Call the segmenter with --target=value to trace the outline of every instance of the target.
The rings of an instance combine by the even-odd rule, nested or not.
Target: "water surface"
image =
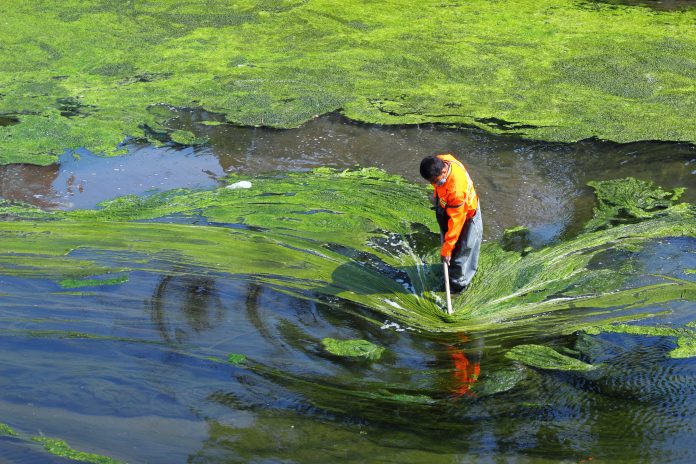
[[[295,462],[512,462],[692,462],[696,456],[691,444],[696,424],[696,360],[669,358],[675,339],[619,334],[551,336],[540,330],[445,334],[429,333],[387,318],[371,308],[307,290],[302,296],[251,275],[218,273],[173,259],[163,259],[128,274],[127,282],[71,288],[41,276],[0,273],[0,364],[2,371],[0,422],[9,424],[24,437],[41,434],[66,440],[72,447],[132,463]],[[294,131],[200,125],[212,115],[183,111],[177,124],[210,138],[210,144],[195,148],[170,145],[158,148],[130,141],[126,157],[104,159],[83,151],[65,154],[59,166],[10,165],[0,168],[0,195],[54,209],[91,208],[99,202],[123,194],[145,195],[178,187],[213,188],[228,172],[250,177],[271,171],[305,171],[318,166],[344,167],[376,166],[418,182],[417,165],[423,156],[444,150],[460,154],[472,173],[486,212],[486,234],[489,240],[499,237],[504,227],[521,224],[531,227],[537,245],[571,234],[591,215],[592,197],[585,181],[633,175],[666,187],[696,186],[696,152],[691,145],[650,142],[621,145],[591,140],[573,144],[551,144],[438,127],[376,127],[349,123],[336,116],[321,117]],[[696,241],[692,238],[657,239],[633,258],[649,280],[654,273],[694,281],[685,270],[696,268]],[[503,357],[508,348],[525,343],[544,344],[600,367],[593,372],[565,372],[524,367]],[[387,349],[381,360],[373,361],[336,357],[321,348],[322,338],[365,339]],[[52,462],[37,444],[0,436],[0,458],[12,462]],[[678,328],[693,320],[693,303],[679,300],[646,307],[645,312],[672,311],[658,320]],[[111,267],[143,261],[139,255],[79,248],[70,256],[96,259]],[[248,357],[241,366],[226,361],[230,352]]]

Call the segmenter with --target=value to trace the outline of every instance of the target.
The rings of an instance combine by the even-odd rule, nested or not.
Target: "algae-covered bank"
[[[66,150],[84,147],[94,152],[118,153],[120,143],[127,137],[191,144],[206,143],[188,131],[172,131],[166,126],[171,107],[200,107],[223,114],[229,123],[293,128],[320,114],[337,111],[355,120],[382,124],[415,124],[427,122],[477,126],[494,132],[519,134],[532,139],[571,141],[593,137],[618,141],[650,140],[695,141],[694,123],[696,68],[696,10],[658,11],[643,7],[569,0],[457,1],[342,2],[291,0],[181,2],[177,1],[29,1],[2,4],[0,71],[0,162],[49,163]]]
[[[67,457],[150,463],[283,461],[316,462],[334,454],[347,462],[366,462],[394,455],[401,462],[445,462],[500,458],[519,463],[601,458],[615,462],[689,461],[694,455],[692,447],[679,444],[695,424],[696,408],[693,252],[696,230],[693,206],[679,201],[681,190],[666,190],[630,178],[592,183],[598,198],[594,219],[578,235],[542,248],[506,252],[498,243],[485,243],[476,280],[467,292],[455,298],[455,313],[450,318],[443,309],[434,221],[427,200],[427,189],[376,169],[337,171],[324,168],[309,172],[227,177],[223,186],[209,190],[184,189],[112,199],[91,210],[47,211],[5,201],[0,208],[0,359],[8,379],[0,403],[3,414],[0,457],[22,450],[43,454],[40,444]],[[649,438],[642,434],[646,419],[652,423]]]

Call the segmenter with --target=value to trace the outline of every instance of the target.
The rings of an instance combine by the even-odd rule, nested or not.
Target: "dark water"
[[[451,463],[458,462],[693,462],[696,456],[692,445],[696,424],[696,360],[668,358],[676,344],[673,338],[609,334],[593,337],[580,334],[551,338],[541,333],[428,334],[385,319],[368,308],[320,298],[296,298],[244,276],[187,273],[167,262],[157,271],[135,271],[124,285],[92,287],[81,293],[66,291],[53,281],[0,275],[0,361],[1,375],[0,420],[23,434],[62,438],[79,450],[107,455],[130,463],[343,462]],[[104,159],[82,152],[79,161],[66,154],[61,165],[46,167],[2,166],[0,195],[53,208],[85,208],[117,195],[180,187],[213,187],[226,172],[252,174],[276,170],[306,170],[323,164],[335,167],[378,166],[415,180],[419,158],[445,149],[461,155],[470,168],[486,211],[488,238],[498,237],[504,227],[522,223],[532,228],[536,242],[556,240],[590,215],[591,193],[584,185],[587,180],[631,176],[652,180],[666,188],[678,186],[696,187],[696,151],[689,145],[659,143],[615,144],[591,141],[568,145],[531,142],[468,131],[420,127],[386,128],[350,124],[334,116],[320,118],[293,132],[194,124],[203,114],[183,114],[181,124],[211,137],[211,145],[201,148],[156,148],[132,144],[126,157]],[[602,367],[590,373],[568,373],[524,368],[504,359],[504,351],[519,343],[546,344]],[[696,269],[695,239],[664,239],[643,250],[638,258],[645,271],[692,279],[683,269]],[[324,337],[366,339],[388,349],[378,362],[358,361],[328,355],[320,345]],[[0,462],[71,462],[47,456],[37,445],[5,437],[0,440]],[[660,321],[677,327],[694,319],[692,303],[678,301],[653,307],[647,311],[673,310]],[[248,356],[245,367],[223,362],[230,352]]]

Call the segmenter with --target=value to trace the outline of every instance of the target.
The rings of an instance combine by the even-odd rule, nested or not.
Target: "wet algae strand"
[[[58,292],[64,285],[126,285],[129,273],[139,270],[163,274],[225,275],[249,280],[304,298],[317,299],[330,303],[337,297],[371,309],[375,324],[389,318],[417,329],[432,331],[543,331],[548,334],[572,333],[587,327],[650,317],[635,311],[643,307],[696,298],[696,284],[685,276],[653,275],[647,281],[640,257],[644,247],[663,237],[685,237],[691,241],[696,235],[693,207],[645,183],[642,187],[663,199],[659,214],[626,223],[621,212],[606,212],[617,206],[606,198],[598,206],[593,229],[564,242],[532,251],[505,251],[499,244],[487,244],[482,250],[480,269],[470,289],[454,300],[455,312],[450,318],[443,314],[441,294],[433,291],[441,281],[436,260],[437,239],[425,189],[375,169],[339,172],[321,168],[309,173],[281,174],[254,178],[250,189],[176,190],[145,197],[127,196],[103,203],[99,209],[64,212],[48,212],[5,203],[0,211],[9,221],[0,222],[0,261],[5,275],[52,280]],[[632,180],[624,179],[596,184],[599,192],[636,188]],[[230,185],[242,179],[231,176]]]
[[[30,443],[32,441],[41,444],[46,452],[56,456],[63,457],[74,461],[91,463],[96,464],[121,464],[122,462],[106,456],[86,452],[78,451],[72,448],[63,440],[41,436],[34,436],[29,439],[16,432],[13,428],[3,423],[0,423],[0,436],[9,436]]]
[[[75,450],[68,445],[65,441],[43,437],[34,437],[31,439],[43,445],[46,451],[54,455],[64,457],[76,461],[97,464],[123,464],[122,461],[118,461],[109,457]]]
[[[69,1],[35,0],[5,3],[0,38],[5,50],[0,56],[0,163],[21,162],[48,164],[67,149],[83,147],[98,153],[115,153],[125,137],[146,138],[155,143],[204,144],[205,140],[188,131],[174,131],[167,127],[172,108],[199,107],[223,114],[231,124],[296,127],[317,115],[338,111],[355,120],[386,124],[440,123],[473,125],[496,133],[513,133],[536,139],[570,141],[593,137],[621,141],[648,140],[696,141],[693,130],[696,74],[696,9],[672,12],[570,0],[532,0],[448,2],[421,0],[383,2],[282,0],[111,2],[101,0]]]

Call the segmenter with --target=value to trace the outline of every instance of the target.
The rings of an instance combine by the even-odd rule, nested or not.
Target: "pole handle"
[[[443,262],[443,266],[445,283],[447,310],[448,315],[452,315],[452,307],[450,290],[449,275],[448,266],[446,262]]]
[[[446,297],[447,307],[447,311],[448,315],[451,315],[453,311],[452,310],[451,296],[449,279],[449,275],[448,264],[443,261],[443,268],[445,284]],[[441,241],[441,246],[444,242],[444,237],[441,231],[440,237]]]

